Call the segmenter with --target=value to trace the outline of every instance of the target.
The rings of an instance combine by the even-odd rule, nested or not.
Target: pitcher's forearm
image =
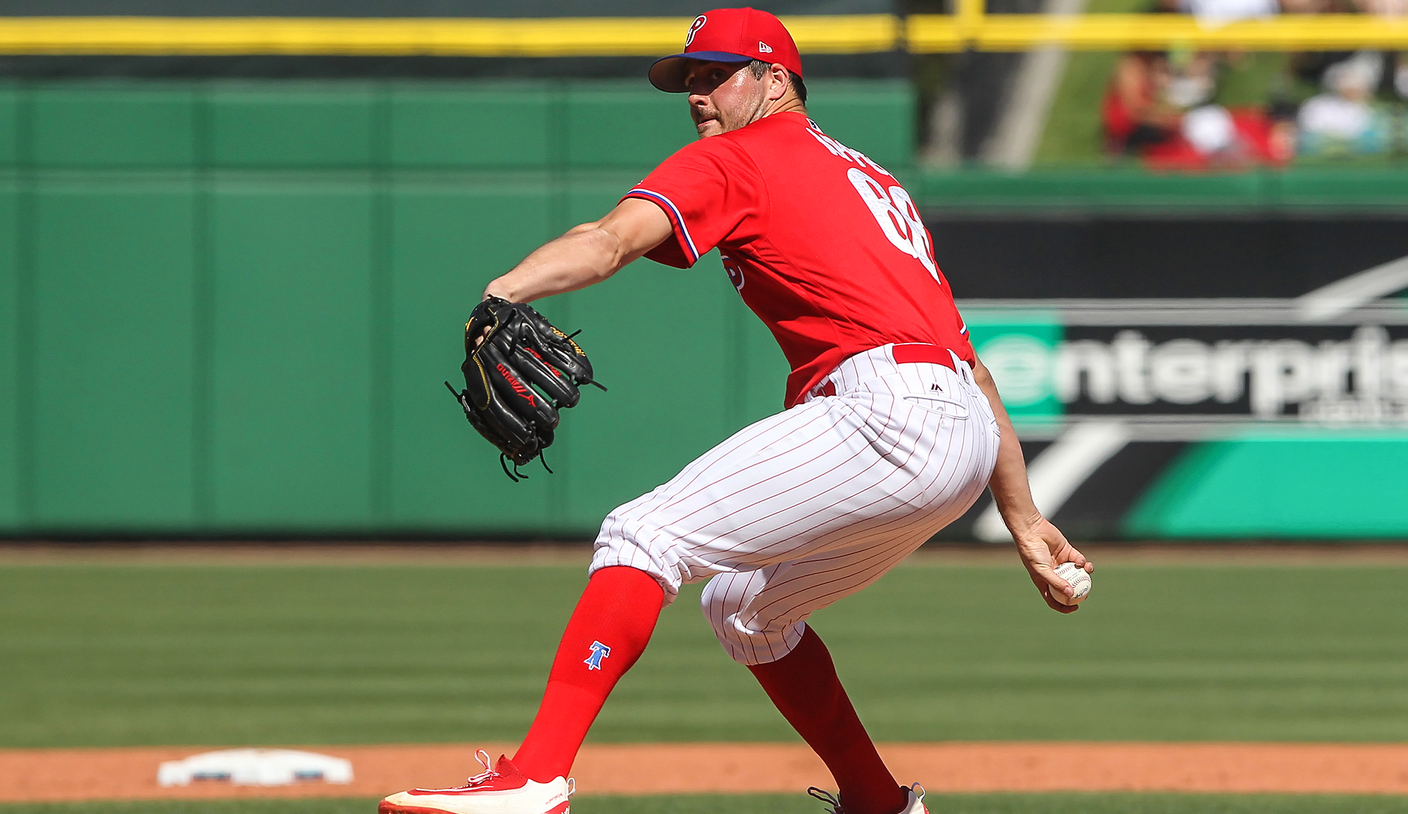
[[[1035,526],[1041,521],[1042,516],[1035,504],[1031,493],[1022,451],[1011,424],[1007,422],[1000,445],[997,465],[989,485],[999,512],[1008,528],[1015,534]]]
[[[999,512],[1008,528],[1015,533],[1033,527],[1041,521],[1042,515],[1035,505],[1030,490],[1024,456],[1015,430],[1002,402],[995,383],[986,367],[979,360],[975,368],[975,378],[980,388],[987,397],[999,425],[1001,436],[997,461],[989,486]]]
[[[577,290],[607,279],[624,265],[620,242],[616,236],[594,224],[584,224],[537,249],[509,272],[489,283],[484,292],[485,296],[496,296],[514,302],[529,302],[546,297]]]
[[[557,294],[574,291],[605,280],[627,264],[641,257],[673,234],[671,222],[656,203],[627,197],[599,221],[578,226],[535,251],[508,273],[492,281],[485,289],[485,296],[496,296],[513,302],[528,302]]]

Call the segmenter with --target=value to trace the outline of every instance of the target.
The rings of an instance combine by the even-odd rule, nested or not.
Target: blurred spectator
[[[1167,54],[1151,51],[1135,51],[1124,54],[1117,64],[1103,103],[1103,119],[1107,151],[1116,154],[1138,154],[1148,147],[1165,143],[1174,138],[1181,123],[1181,111],[1167,103],[1167,92],[1171,76]]]
[[[1121,56],[1106,93],[1102,109],[1107,153],[1139,156],[1153,167],[1192,169],[1260,163],[1282,163],[1294,156],[1294,125],[1284,116],[1273,116],[1258,108],[1230,110],[1212,102],[1216,94],[1218,62],[1213,54],[1175,51],[1171,54],[1137,50]]]
[[[1408,121],[1402,102],[1408,100],[1408,54],[1372,51],[1292,53],[1280,83],[1267,89],[1267,104],[1232,108],[1217,104],[1221,74],[1236,67],[1236,57],[1176,48],[1168,53],[1137,51],[1122,55],[1107,87],[1102,108],[1106,152],[1112,155],[1135,155],[1150,167],[1186,169],[1286,163],[1300,155],[1382,155],[1397,151],[1408,152]],[[1277,14],[1282,10],[1300,14],[1408,14],[1408,0],[1156,0],[1152,13],[1188,13],[1221,21]],[[1233,96],[1246,100],[1245,80]]]
[[[1392,116],[1371,104],[1385,76],[1385,56],[1378,51],[1363,50],[1342,61],[1333,63],[1324,70],[1322,81],[1325,92],[1310,98],[1299,108],[1298,123],[1301,131],[1300,151],[1307,154],[1344,153],[1374,154],[1387,152],[1391,146],[1393,131]]]

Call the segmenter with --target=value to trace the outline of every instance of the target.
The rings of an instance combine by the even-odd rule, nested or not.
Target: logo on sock
[[[602,670],[601,664],[602,660],[610,655],[611,648],[595,640],[591,646],[591,655],[584,662],[588,667],[589,670]]]

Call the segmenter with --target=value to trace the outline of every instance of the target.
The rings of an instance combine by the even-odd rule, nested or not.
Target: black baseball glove
[[[474,308],[465,327],[466,359],[462,366],[466,388],[458,392],[449,382],[444,383],[461,405],[471,426],[501,450],[501,464],[511,479],[526,477],[517,470],[552,444],[560,418],[558,410],[576,405],[580,397],[579,385],[590,384],[606,389],[594,381],[592,368],[585,353],[570,336],[557,329],[529,305],[490,297]],[[515,463],[511,473],[506,462]]]

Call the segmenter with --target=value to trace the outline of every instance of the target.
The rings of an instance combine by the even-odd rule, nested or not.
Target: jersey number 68
[[[929,237],[915,205],[907,192],[898,185],[890,187],[887,191],[883,185],[858,168],[851,168],[846,175],[870,210],[886,236],[898,249],[919,261],[936,281],[940,280],[932,253]]]

